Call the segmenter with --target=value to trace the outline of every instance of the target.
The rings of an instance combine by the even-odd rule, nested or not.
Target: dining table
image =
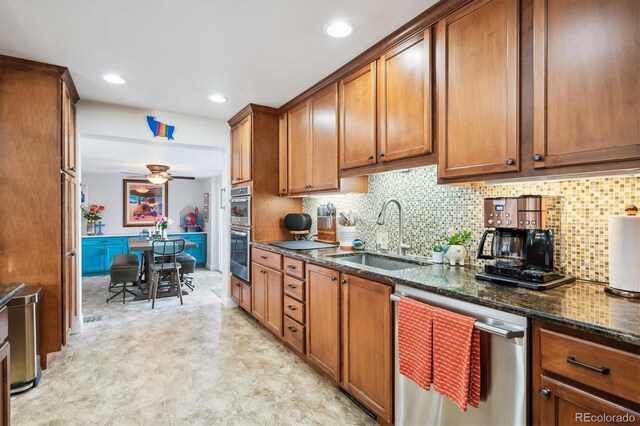
[[[154,262],[153,247],[153,241],[164,241],[162,240],[156,240],[139,237],[140,238],[128,238],[128,247],[130,252],[143,252],[142,261],[142,267],[140,271],[140,283],[146,284],[150,276],[150,265]],[[170,238],[166,241],[178,240],[182,239],[185,241],[184,250],[199,247],[196,243],[186,238]],[[146,292],[136,296],[135,300],[140,300],[148,298]],[[183,295],[189,294],[187,292],[183,291]]]

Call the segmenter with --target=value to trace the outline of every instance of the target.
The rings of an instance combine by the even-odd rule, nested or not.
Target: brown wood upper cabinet
[[[337,271],[315,265],[307,264],[306,269],[307,282],[306,287],[307,333],[306,337],[307,355],[307,360],[323,371],[337,383],[340,379],[340,292],[339,275]]]
[[[431,51],[431,28],[428,29],[381,56],[378,62],[378,138],[379,142],[378,157],[383,161],[388,161],[432,153],[431,122],[432,82]]]
[[[534,168],[543,168],[638,159],[640,155],[640,3],[636,0],[597,0],[563,1],[534,0]]]
[[[76,176],[77,147],[76,140],[76,107],[70,96],[67,86],[63,80],[62,85],[62,128],[63,130],[61,151],[62,155],[62,160],[61,169],[72,176]]]
[[[432,153],[432,133],[431,104],[432,100],[431,27],[420,33],[382,55],[378,60],[364,67],[340,81],[340,151],[341,169],[346,169]]]
[[[231,129],[232,160],[231,169],[232,174],[231,179],[232,184],[247,182],[252,179],[251,166],[252,124],[252,116],[249,115]]]
[[[339,82],[340,102],[340,165],[341,169],[363,166],[376,163],[377,155],[376,128],[376,64],[374,61],[343,80]]]
[[[287,195],[288,193],[287,166],[288,150],[288,139],[287,135],[288,129],[287,119],[288,117],[286,113],[284,113],[279,116],[279,134],[278,138],[279,144],[279,185],[278,190],[280,195]]]
[[[436,58],[438,151],[438,173],[441,178],[468,176],[519,170],[519,143],[518,128],[519,76],[518,65],[519,43],[519,2],[512,0],[475,0],[439,21],[437,25]]]
[[[392,423],[393,405],[393,341],[392,330],[393,326],[391,294],[393,287],[343,273],[341,275],[342,293],[342,386],[350,393],[384,419],[387,423]]]
[[[338,106],[337,85],[333,84],[296,107],[292,108],[288,113],[288,172],[289,194],[297,194],[310,192],[339,190],[338,165]]]

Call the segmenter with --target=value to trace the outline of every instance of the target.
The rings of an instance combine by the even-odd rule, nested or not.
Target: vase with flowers
[[[167,238],[169,224],[170,226],[173,222],[173,220],[167,217],[158,217],[155,221],[155,225],[158,230],[159,230],[161,234],[161,238],[166,240]]]
[[[87,235],[95,235],[96,231],[96,221],[102,219],[102,216],[105,209],[104,205],[97,205],[93,204],[88,206],[81,206],[83,216],[87,221]]]

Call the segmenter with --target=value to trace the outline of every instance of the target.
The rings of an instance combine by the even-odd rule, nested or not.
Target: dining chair
[[[161,284],[161,279],[163,275],[169,274],[169,281],[166,285],[167,291],[171,291],[174,286],[180,301],[181,305],[183,305],[182,293],[179,276],[181,265],[177,260],[177,256],[184,251],[185,239],[171,239],[169,240],[157,240],[152,242],[152,251],[155,261],[150,267],[151,275],[151,284],[149,290],[148,300],[152,298],[152,309],[154,309],[158,291]]]

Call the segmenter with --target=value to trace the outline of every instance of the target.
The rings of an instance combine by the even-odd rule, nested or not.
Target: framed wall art
[[[146,180],[123,179],[123,227],[146,227],[155,225],[156,218],[168,216],[168,184],[154,184]]]

